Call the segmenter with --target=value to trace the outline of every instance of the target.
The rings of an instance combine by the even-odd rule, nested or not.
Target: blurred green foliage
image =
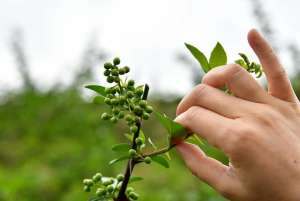
[[[89,100],[85,100],[79,91],[73,88],[67,88],[63,90],[54,89],[47,92],[41,92],[37,90],[26,89],[13,93],[12,92],[2,95],[0,109],[0,201],[13,201],[17,200],[28,201],[80,201],[87,200],[89,195],[82,191],[82,179],[97,171],[113,176],[123,171],[126,164],[122,163],[109,167],[108,162],[116,156],[111,150],[111,145],[127,140],[123,135],[125,125],[119,125],[115,127],[109,123],[100,120],[99,115],[107,106],[94,104]],[[142,182],[133,183],[134,188],[140,193],[142,200],[147,201],[211,201],[209,200],[220,201],[224,199],[211,188],[194,177],[185,167],[182,161],[177,157],[175,152],[171,150],[171,168],[166,169],[154,164],[147,166],[137,167],[133,175],[146,177]],[[153,118],[144,125],[144,132],[151,136],[160,147],[167,142],[167,135],[162,127]],[[173,117],[178,100],[171,101],[155,100],[153,104],[155,108]],[[201,145],[202,149],[210,155],[226,163],[226,159],[223,154],[216,149],[208,145]],[[299,75],[293,79],[295,91],[300,94]]]
[[[90,176],[91,172],[99,171],[107,175],[114,175],[124,171],[125,164],[121,163],[115,166],[109,166],[108,162],[115,156],[111,149],[112,144],[126,140],[122,134],[124,130],[122,125],[115,128],[111,124],[101,121],[99,117],[101,111],[105,110],[106,106],[96,105],[82,98],[81,93],[72,88],[62,90],[52,90],[45,92],[29,89],[14,93],[9,93],[2,96],[2,102],[0,108],[0,200],[7,201],[21,200],[26,201],[69,201],[80,201],[88,199],[88,195],[82,191],[82,179]],[[155,164],[144,167],[138,167],[133,174],[145,176],[144,182],[137,182],[132,185],[140,192],[142,200],[173,201],[224,200],[210,188],[191,175],[182,162],[172,150],[171,169],[165,169]],[[164,130],[156,121],[150,120],[145,126],[144,131],[151,136],[159,146],[167,142],[167,136]],[[177,101],[168,102],[164,101],[155,101],[154,105],[161,110],[174,117]],[[223,156],[217,151],[206,147],[213,154],[219,154],[220,159],[225,160]]]

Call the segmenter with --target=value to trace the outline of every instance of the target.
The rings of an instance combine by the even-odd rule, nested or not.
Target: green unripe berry
[[[105,195],[107,191],[105,190],[107,189],[99,188],[98,188],[96,192],[96,195],[100,197]]]
[[[120,58],[117,57],[113,59],[113,64],[115,65],[119,65],[120,63]]]
[[[150,118],[150,114],[146,112],[143,112],[142,117],[144,120],[148,120]]]
[[[132,115],[128,114],[125,116],[125,120],[129,122],[130,122],[134,121],[134,117]]]
[[[110,70],[105,70],[103,74],[105,75],[103,76],[109,76],[110,74]]]
[[[90,192],[91,190],[90,186],[84,186],[83,190],[86,192]]]
[[[109,69],[113,67],[113,65],[109,62],[108,62],[104,64],[104,68],[107,69]]]
[[[119,100],[120,104],[124,104],[126,101],[126,100],[125,96],[119,96]]]
[[[111,118],[111,116],[109,114],[105,113],[104,112],[101,116],[102,121],[103,120],[107,120]]]
[[[124,68],[120,68],[119,70],[119,74],[122,75],[126,74],[125,73],[125,69]]]
[[[107,96],[106,97],[110,99],[114,98],[115,96],[111,94],[107,94]]]
[[[142,94],[143,95],[144,90],[141,88],[137,88],[135,92],[135,93],[139,98]]]
[[[110,89],[110,93],[113,94],[115,94],[117,91],[117,89],[113,87],[113,88]]]
[[[88,179],[84,179],[83,182],[84,185],[88,186],[92,186],[94,184],[93,181],[94,180]]]
[[[145,111],[148,113],[152,113],[153,111],[153,110],[152,106],[148,106],[150,105],[146,106]]]
[[[97,173],[92,177],[94,178],[92,178],[94,182],[97,182],[101,180],[102,176],[102,174],[101,173]]]
[[[136,123],[132,121],[127,121],[127,125],[130,126],[134,125]]]
[[[127,66],[123,67],[123,68],[126,74],[127,73],[130,71],[130,68]]]
[[[114,82],[114,77],[110,76],[107,77],[107,82],[110,83]]]
[[[131,99],[134,104],[137,104],[138,103],[140,99],[135,97],[134,97]]]
[[[129,187],[126,189],[126,193],[129,194],[129,193],[134,191],[135,190],[131,187]]]
[[[106,190],[110,193],[114,191],[114,186],[112,185],[108,185],[110,186],[107,186]]]
[[[105,98],[104,101],[104,103],[108,104],[106,105],[111,105],[111,99],[107,98]]]
[[[151,157],[147,156],[148,157],[145,157],[144,161],[146,164],[150,164],[152,161]]]
[[[133,157],[137,155],[137,154],[136,150],[132,149],[130,149],[129,152],[128,152],[131,157]]]
[[[112,111],[114,115],[118,115],[120,112],[121,111],[117,108],[113,108]]]
[[[132,91],[128,91],[126,95],[128,98],[133,98],[134,97],[134,93]]]
[[[113,77],[114,81],[115,82],[119,82],[120,80],[121,79],[117,76],[115,76]]]
[[[132,200],[137,200],[139,196],[137,193],[131,192],[129,194],[129,198],[134,199]]]
[[[134,112],[136,115],[141,116],[143,112],[142,108],[139,106],[135,106],[134,108]]]
[[[111,123],[117,123],[118,119],[115,117],[111,117],[110,120]]]
[[[111,99],[112,106],[113,105],[118,105],[119,103],[119,102],[118,98],[115,98]]]
[[[135,86],[127,85],[127,89],[130,91],[134,91],[135,88],[133,87]]]
[[[120,190],[123,182],[119,182],[117,186],[117,190]]]
[[[129,80],[127,84],[129,85],[127,86],[134,86],[135,83],[134,80]]]
[[[112,75],[114,76],[118,76],[119,74],[118,70],[117,69],[113,69],[111,72]]]
[[[113,180],[112,179],[108,179],[104,181],[101,183],[105,186],[107,186],[113,184]]]
[[[131,126],[130,129],[131,133],[136,133],[138,131],[138,127],[135,125],[133,126]]]
[[[119,120],[120,119],[124,118],[125,114],[123,111],[120,111],[118,115]]]
[[[138,146],[142,145],[143,143],[143,142],[142,138],[136,138],[136,140],[135,141]]]
[[[124,176],[122,174],[118,174],[120,175],[117,175],[117,179],[119,182],[124,180]]]
[[[147,101],[143,100],[140,100],[139,102],[139,106],[143,108],[145,108],[147,105]]]

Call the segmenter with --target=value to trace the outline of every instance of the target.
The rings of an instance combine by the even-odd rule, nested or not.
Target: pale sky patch
[[[221,42],[227,50],[230,62],[237,58],[237,52],[245,52],[250,54],[252,58],[256,60],[256,58],[247,44],[246,35],[249,29],[257,26],[253,17],[249,1],[233,0],[222,1],[218,0],[155,0],[148,1],[142,0],[19,0],[2,0],[0,10],[0,88],[10,87],[15,88],[19,87],[21,83],[14,61],[9,48],[9,39],[11,31],[16,27],[21,28],[24,32],[26,52],[30,65],[30,71],[33,78],[41,87],[47,88],[53,85],[58,80],[64,83],[68,83],[80,60],[83,52],[91,35],[96,33],[99,45],[112,56],[116,55],[121,57],[121,60],[132,68],[134,78],[142,82],[148,82],[156,91],[173,91],[177,93],[184,93],[191,88],[190,73],[182,63],[178,62],[175,58],[176,53],[181,52],[189,55],[184,46],[184,42],[189,42],[195,45],[208,54],[217,41]],[[276,0],[265,0],[264,5],[275,28],[280,44],[292,41],[300,44],[298,37],[300,31],[299,20],[299,1],[293,0],[280,1]],[[289,63],[287,55],[282,55],[283,62]],[[101,73],[100,68],[96,72]]]

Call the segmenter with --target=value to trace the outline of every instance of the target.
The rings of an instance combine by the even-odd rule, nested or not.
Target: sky
[[[230,62],[237,58],[237,52],[244,52],[249,54],[253,60],[257,60],[248,45],[246,39],[248,30],[258,25],[253,17],[250,0],[229,0],[225,1],[213,0],[82,0],[0,0],[0,90],[19,88],[22,84],[9,44],[12,31],[17,28],[21,30],[24,35],[24,44],[29,63],[31,77],[41,88],[46,89],[54,85],[57,81],[68,84],[77,68],[83,53],[92,36],[95,40],[95,45],[104,49],[110,56],[109,60],[114,56],[119,56],[124,64],[131,67],[133,78],[142,83],[147,82],[157,91],[183,94],[192,87],[191,72],[186,65],[176,59],[176,54],[181,53],[192,59],[184,46],[184,42],[192,43],[208,55],[216,42],[220,41],[227,51]],[[298,23],[300,2],[296,0],[264,0],[264,7],[270,18],[280,45],[292,41],[300,45],[300,27]],[[290,62],[287,55],[282,54],[282,62],[288,67]],[[99,81],[103,82],[102,72],[100,68],[95,71],[99,76]],[[293,71],[288,68],[289,73]]]

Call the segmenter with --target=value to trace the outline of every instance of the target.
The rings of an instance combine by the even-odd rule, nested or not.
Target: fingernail
[[[181,121],[183,118],[184,113],[181,113],[181,114],[177,116],[174,120],[174,121],[178,123],[181,122]]]

